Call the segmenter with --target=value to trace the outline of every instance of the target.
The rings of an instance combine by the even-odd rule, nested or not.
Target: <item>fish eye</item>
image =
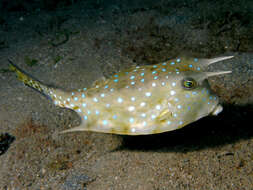
[[[182,86],[186,89],[193,89],[197,86],[197,82],[192,78],[186,78],[182,80]]]

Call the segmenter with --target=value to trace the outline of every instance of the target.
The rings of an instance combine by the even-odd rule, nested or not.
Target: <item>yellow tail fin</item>
[[[21,81],[26,85],[35,89],[36,90],[37,90],[45,95],[49,95],[50,89],[50,88],[42,84],[38,81],[34,79],[26,74],[11,61],[9,59],[10,66],[9,64],[9,68],[10,70],[15,72],[17,76],[17,78]]]
[[[62,107],[69,107],[69,103],[70,104],[68,99],[72,98],[70,93],[62,91],[62,90],[56,88],[52,88],[42,84],[42,83],[27,74],[9,60],[10,65],[9,66],[10,70],[16,73],[18,79],[24,83],[26,85],[34,89],[39,92],[45,96],[49,99],[53,101],[55,105]]]

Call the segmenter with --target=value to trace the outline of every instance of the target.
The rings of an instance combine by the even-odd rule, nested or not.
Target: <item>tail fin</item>
[[[9,60],[10,66],[9,65],[10,70],[15,72],[17,76],[17,78],[21,81],[26,85],[34,89],[39,92],[43,95],[47,97],[48,99],[52,100],[54,104],[61,107],[65,107],[73,109],[70,105],[70,104],[73,99],[70,93],[57,88],[49,87],[43,84],[39,81],[30,76],[25,72]]]
[[[44,85],[40,82],[39,81],[34,79],[27,74],[10,60],[8,60],[10,64],[9,66],[10,70],[15,72],[17,76],[17,78],[21,81],[26,85],[38,91],[44,95],[48,98],[52,99],[52,97],[50,95],[51,89],[48,87]]]

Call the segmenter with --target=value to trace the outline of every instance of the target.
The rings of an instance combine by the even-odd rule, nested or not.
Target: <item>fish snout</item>
[[[211,113],[211,115],[217,116],[215,115],[218,115],[221,111],[222,113],[223,107],[219,104],[218,104]]]

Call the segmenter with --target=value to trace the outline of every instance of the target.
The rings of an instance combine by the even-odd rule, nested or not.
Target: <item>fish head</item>
[[[172,110],[172,114],[173,120],[181,124],[176,128],[180,128],[199,119],[208,115],[217,115],[222,111],[222,107],[219,103],[219,99],[217,95],[213,92],[208,82],[208,77],[223,74],[230,73],[230,71],[212,72],[204,72],[186,71],[174,76],[174,81],[176,81],[177,85],[169,91],[170,97],[168,102],[169,110]]]

